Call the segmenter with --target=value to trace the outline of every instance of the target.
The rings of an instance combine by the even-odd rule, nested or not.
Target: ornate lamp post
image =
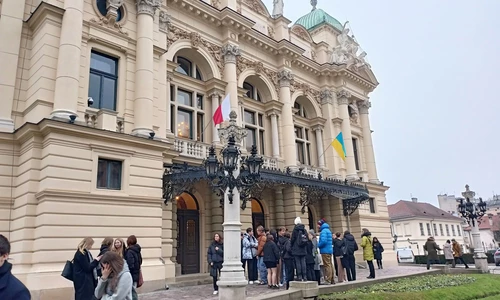
[[[481,244],[480,234],[478,224],[480,221],[481,217],[485,215],[487,207],[485,202],[480,197],[478,202],[474,199],[475,192],[470,190],[469,185],[465,185],[466,191],[461,193],[464,198],[459,200],[458,211],[461,215],[468,223],[472,228],[472,237],[474,248],[474,253],[475,265],[477,269],[481,269],[485,274],[489,271],[488,267],[487,258],[484,252],[484,250]]]
[[[225,242],[224,253],[224,261],[220,279],[218,282],[219,290],[219,299],[224,300],[245,299],[247,281],[246,281],[241,262],[241,251],[240,234],[241,230],[240,213],[240,206],[232,204],[235,199],[239,202],[241,190],[242,194],[248,189],[260,180],[260,169],[263,163],[262,157],[257,156],[257,150],[254,144],[251,148],[251,155],[247,157],[241,157],[241,153],[238,145],[246,135],[246,130],[236,125],[236,114],[233,110],[230,114],[229,126],[219,129],[219,135],[222,142],[227,142],[227,146],[221,151],[222,157],[222,161],[217,160],[215,148],[212,145],[209,150],[209,154],[204,163],[207,177],[215,191],[224,191],[224,218],[223,229]],[[242,209],[245,207],[247,199],[243,199]]]

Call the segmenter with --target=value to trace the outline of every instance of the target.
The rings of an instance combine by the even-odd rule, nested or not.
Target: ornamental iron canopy
[[[474,197],[477,194],[473,191],[471,191],[468,183],[465,187],[466,191],[461,193],[464,198],[458,199],[459,204],[457,205],[457,209],[460,214],[471,226],[475,226],[477,221],[478,225],[481,223],[480,219],[485,215],[487,208],[486,202],[484,202],[480,196],[479,201],[476,201]]]

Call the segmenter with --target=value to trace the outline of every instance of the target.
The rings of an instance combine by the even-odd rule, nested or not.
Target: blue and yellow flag
[[[344,144],[344,141],[343,136],[341,131],[337,136],[332,142],[331,144],[333,148],[337,151],[338,155],[345,161],[346,156],[346,152]]]

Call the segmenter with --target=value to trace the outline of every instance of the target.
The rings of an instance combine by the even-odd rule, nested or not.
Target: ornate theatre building
[[[137,236],[143,255],[144,291],[160,288],[187,275],[207,273],[206,250],[215,232],[222,232],[223,212],[220,195],[209,186],[202,164],[210,145],[223,148],[211,117],[225,96],[229,94],[231,107],[237,114],[237,124],[248,131],[241,148],[244,156],[254,144],[264,160],[260,183],[240,200],[242,229],[260,224],[270,228],[285,226],[291,230],[295,217],[300,216],[305,224],[314,227],[318,219],[325,218],[335,232],[350,229],[357,238],[365,226],[390,250],[392,245],[385,194],[388,188],[378,179],[372,142],[369,113],[369,95],[378,83],[363,53],[345,25],[314,5],[313,10],[294,22],[282,15],[282,7],[275,7],[272,16],[261,0],[1,0],[0,8],[0,232],[11,240],[14,272],[31,290],[35,299],[70,299],[73,285],[60,276],[65,260],[71,259],[80,240],[87,236],[94,237],[96,250],[103,237]],[[343,160],[330,145],[340,132],[343,136],[346,156]],[[396,261],[391,251],[385,251],[385,261]]]

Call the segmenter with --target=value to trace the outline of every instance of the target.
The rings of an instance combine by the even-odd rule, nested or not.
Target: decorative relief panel
[[[260,1],[252,0],[242,0],[243,3],[251,8],[251,10],[252,10],[266,17],[270,16],[269,15],[266,8],[261,5],[262,4],[258,2]]]
[[[210,2],[212,6],[216,8],[216,9],[220,9],[221,4],[221,0],[211,0]]]
[[[304,94],[304,95],[308,95],[312,98],[319,103],[320,103],[320,91],[311,88],[309,84],[305,83],[302,83],[296,80],[294,80],[290,88],[292,93],[293,93],[298,90],[302,90]]]
[[[294,34],[295,34],[300,38],[308,42],[313,42],[309,34],[303,27],[299,26],[293,26],[291,30]]]
[[[279,92],[279,87],[277,75],[277,72],[271,70],[265,67],[264,66],[262,62],[256,62],[238,55],[237,66],[237,77],[239,77],[242,72],[249,68],[254,68],[256,73],[260,75],[263,75],[270,79],[273,84],[276,91]]]

